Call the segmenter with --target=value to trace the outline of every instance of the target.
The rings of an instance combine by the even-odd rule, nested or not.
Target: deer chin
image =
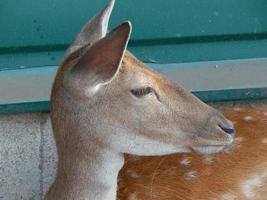
[[[199,154],[212,154],[217,153],[225,149],[228,146],[205,146],[203,147],[193,147],[191,148],[192,152]]]

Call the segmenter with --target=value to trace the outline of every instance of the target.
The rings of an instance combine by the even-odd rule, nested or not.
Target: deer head
[[[90,146],[95,145],[98,149],[103,148],[119,154],[124,153],[142,155],[160,155],[178,152],[187,152],[192,151],[202,153],[214,153],[233,143],[234,129],[232,123],[225,118],[221,113],[202,102],[188,91],[160,74],[149,68],[126,50],[132,27],[130,22],[125,22],[107,34],[107,23],[115,1],[110,1],[109,5],[100,13],[87,23],[68,50],[61,64],[54,83],[51,99],[51,114],[53,127],[59,155],[59,163],[65,159],[72,163],[71,156],[75,150],[86,155],[92,153]]]

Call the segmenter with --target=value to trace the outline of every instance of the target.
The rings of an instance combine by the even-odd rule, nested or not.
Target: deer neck
[[[90,144],[86,143],[86,148],[82,148],[81,145],[73,146],[69,148],[66,147],[63,149],[68,151],[61,154],[59,149],[59,157],[58,172],[56,180],[48,195],[47,200],[53,199],[62,200],[110,200],[116,200],[117,184],[117,180],[118,174],[124,163],[124,159],[123,154],[113,152],[111,149],[100,147],[93,139]]]

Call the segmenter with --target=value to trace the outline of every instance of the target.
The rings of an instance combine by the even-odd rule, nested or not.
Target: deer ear
[[[75,88],[86,94],[86,96],[93,96],[98,90],[102,86],[107,84],[112,81],[118,72],[125,52],[127,47],[128,42],[131,32],[131,22],[124,22],[112,31],[105,37],[97,42],[91,47],[87,51],[79,60],[76,65],[71,68],[70,75],[71,81]]]
[[[106,33],[107,33],[109,20],[114,6],[115,0],[110,0],[109,4],[99,13],[95,16],[82,28],[80,32],[76,37],[74,41],[67,50],[65,56],[66,59],[69,55],[86,46],[94,44],[97,41],[104,37],[105,37]]]

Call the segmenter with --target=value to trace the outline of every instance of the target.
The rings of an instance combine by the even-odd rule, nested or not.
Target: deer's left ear
[[[65,56],[63,60],[67,59],[71,54],[82,48],[86,46],[90,46],[102,38],[105,37],[108,29],[108,25],[110,17],[111,14],[114,6],[115,0],[110,0],[107,6],[95,16],[85,24],[79,33],[76,37],[74,41],[67,50],[65,54]]]
[[[113,80],[116,76],[119,70],[128,42],[131,32],[131,22],[125,22],[106,35],[107,36],[97,42],[91,47],[87,51],[79,60],[76,65],[72,67],[72,68],[66,78],[70,79],[68,81],[75,89],[77,91],[81,92],[87,96],[91,96],[95,95],[102,86],[107,84]]]

